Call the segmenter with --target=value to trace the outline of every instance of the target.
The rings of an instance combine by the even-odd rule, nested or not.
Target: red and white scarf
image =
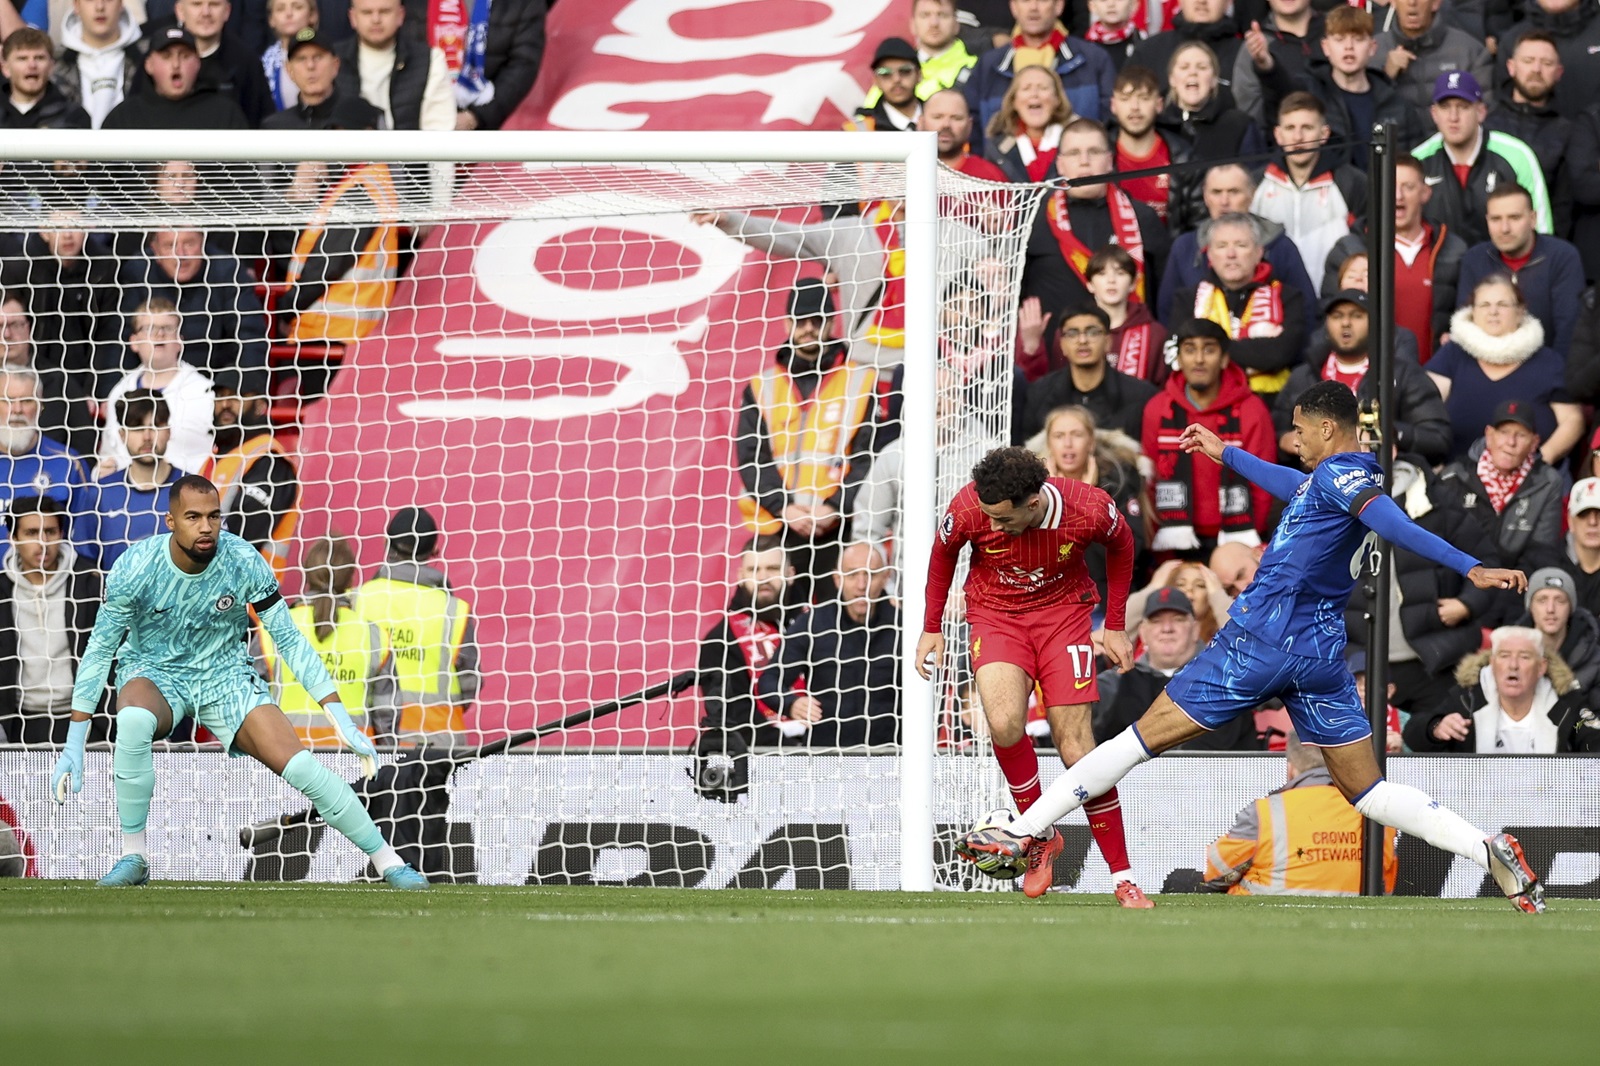
[[[1324,380],[1334,380],[1343,383],[1353,391],[1357,390],[1369,368],[1369,359],[1364,356],[1355,370],[1348,370],[1340,365],[1336,356],[1330,353],[1324,365],[1322,376]]]
[[[1151,320],[1114,330],[1115,346],[1112,363],[1117,371],[1144,381],[1156,381],[1156,369],[1162,365],[1163,355],[1152,342],[1155,323]],[[1137,300],[1130,300],[1128,314],[1131,319]]]
[[[1122,43],[1135,34],[1139,28],[1135,23],[1135,19],[1130,19],[1119,27],[1111,28],[1098,21],[1092,22],[1089,28],[1084,34],[1084,38],[1089,41],[1104,45]]]
[[[1251,294],[1240,316],[1232,316],[1224,291],[1207,280],[1203,280],[1197,285],[1193,314],[1194,318],[1212,321],[1219,325],[1234,339],[1275,337],[1283,334],[1284,316],[1281,282],[1274,280],[1267,284],[1258,284]],[[1271,274],[1270,265],[1264,261],[1258,265],[1252,280],[1258,283],[1266,280]]]
[[[1111,242],[1123,248],[1135,262],[1137,269],[1134,293],[1142,302],[1145,298],[1145,251],[1132,199],[1115,186],[1108,186],[1106,199],[1113,231]],[[1066,190],[1056,190],[1046,203],[1047,221],[1065,260],[1081,282],[1087,285],[1085,270],[1094,250],[1087,247],[1071,230],[1069,204]]]
[[[1496,513],[1501,513],[1506,505],[1518,490],[1534,464],[1537,451],[1531,452],[1517,470],[1508,474],[1501,472],[1491,459],[1489,451],[1486,447],[1478,459],[1476,472]]]
[[[729,611],[726,617],[728,627],[750,670],[751,690],[755,692],[757,677],[777,652],[782,636],[781,630],[773,623],[766,621],[747,611]],[[770,719],[778,715],[758,700],[757,707]]]

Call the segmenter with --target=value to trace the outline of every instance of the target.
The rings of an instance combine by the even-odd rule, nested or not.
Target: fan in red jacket
[[[1176,329],[1177,365],[1162,390],[1145,405],[1141,445],[1154,463],[1154,506],[1158,529],[1151,546],[1153,551],[1190,554],[1210,551],[1219,543],[1237,542],[1257,546],[1266,530],[1271,499],[1266,491],[1217,464],[1196,463],[1178,447],[1178,437],[1189,424],[1197,423],[1215,432],[1220,438],[1268,462],[1275,462],[1277,454],[1270,411],[1260,397],[1253,393],[1244,372],[1229,360],[1230,339],[1219,324],[1194,318]]]

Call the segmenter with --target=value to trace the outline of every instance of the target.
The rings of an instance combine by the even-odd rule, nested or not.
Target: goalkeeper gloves
[[[323,705],[324,714],[333,726],[337,729],[344,744],[358,756],[363,777],[370,779],[374,777],[377,769],[376,751],[371,739],[356,727],[341,702],[335,701]]]
[[[90,724],[90,719],[70,722],[65,746],[52,772],[52,794],[57,804],[64,804],[69,790],[75,794],[82,791],[86,740]]]

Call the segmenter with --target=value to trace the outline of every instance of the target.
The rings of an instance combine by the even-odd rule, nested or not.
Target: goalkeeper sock
[[[1018,813],[1025,813],[1042,794],[1037,755],[1031,738],[1025,734],[1020,741],[1010,746],[994,745],[994,752]]]
[[[1094,797],[1106,795],[1132,768],[1152,758],[1135,728],[1131,727],[1092,750],[1055,780],[1028,812],[1012,823],[1011,832],[1031,836],[1045,835],[1056,822]]]
[[[1113,883],[1133,879],[1128,855],[1119,795],[1114,787],[1100,796],[1092,799],[1083,806],[1091,833],[1112,874]]]
[[[113,774],[116,803],[123,836],[123,854],[136,854],[148,857],[145,841],[145,830],[155,783],[152,752],[152,745],[157,727],[156,715],[146,708],[129,706],[119,710],[116,715],[117,731],[113,754]]]
[[[282,773],[283,779],[306,796],[314,805],[325,822],[342,834],[369,856],[378,856],[387,846],[379,830],[349,784],[318,762],[308,750],[302,749],[289,760]]]
[[[1488,835],[1416,788],[1380,779],[1356,798],[1353,805],[1364,816],[1423,840],[1439,848],[1468,858],[1487,871],[1489,863],[1485,840]]]

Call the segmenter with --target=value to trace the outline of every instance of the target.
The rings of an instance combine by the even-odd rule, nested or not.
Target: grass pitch
[[[1524,917],[1499,900],[1251,900],[1162,896],[1153,912],[1121,912],[1103,895],[1046,897],[553,888],[448,887],[413,896],[376,887],[175,885],[113,891],[77,884],[0,881],[0,1063],[208,1064],[656,1062],[777,1063],[1229,1063],[1562,1063],[1595,1061],[1593,1005],[1600,969],[1600,903],[1555,900],[1543,918]]]

